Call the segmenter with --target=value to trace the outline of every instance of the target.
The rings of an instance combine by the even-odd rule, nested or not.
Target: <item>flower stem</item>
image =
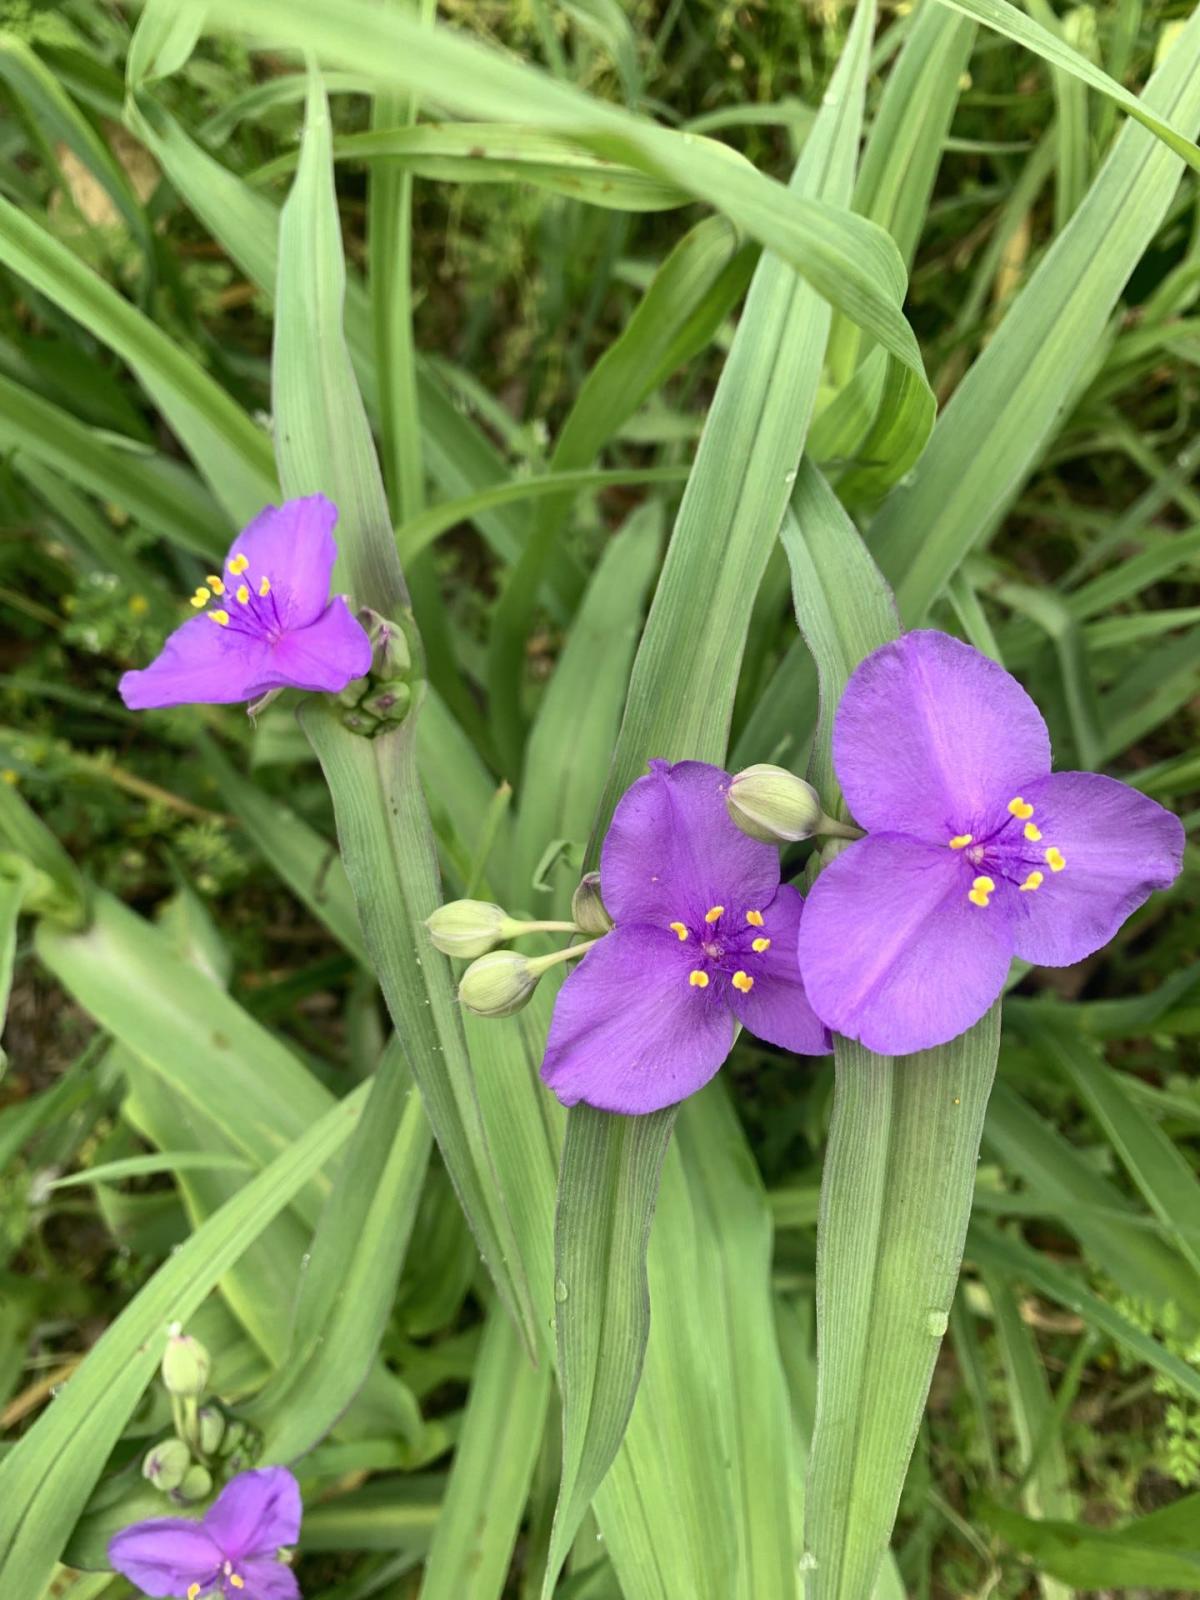
[[[530,968],[539,975],[553,965],[574,959],[584,954],[601,941],[597,938],[578,945],[568,946],[556,952],[531,960],[529,964]],[[564,925],[573,929],[573,924]]]
[[[816,834],[851,840],[856,840],[864,837],[864,831],[850,824],[843,823],[823,813],[815,830]]]

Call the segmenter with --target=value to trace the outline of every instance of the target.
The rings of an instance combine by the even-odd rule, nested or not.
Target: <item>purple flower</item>
[[[637,1115],[657,1110],[696,1092],[715,1074],[733,1047],[735,1019],[769,1042],[803,1054],[825,1054],[832,1048],[828,1035],[809,1007],[795,954],[804,899],[794,888],[780,885],[778,850],[742,834],[728,816],[724,799],[731,780],[722,769],[696,762],[670,763],[654,760],[647,775],[633,783],[617,807],[601,855],[601,896],[616,926],[591,949],[558,994],[541,1076],[565,1105],[582,1101],[603,1110]]]
[[[850,811],[867,833],[823,870],[810,894],[799,938],[800,963],[813,1009],[831,1028],[883,1054],[906,1054],[941,1043],[971,1027],[1001,993],[1012,956],[1047,966],[1070,965],[1099,949],[1154,889],[1168,886],[1179,872],[1185,833],[1178,819],[1151,800],[1106,775],[1072,772],[1052,774],[1049,732],[1031,699],[1012,676],[976,650],[937,631],[918,631],[876,650],[853,673],[837,712],[833,743],[834,764]]]
[[[124,673],[118,688],[127,706],[135,710],[196,703],[222,704],[255,700],[267,692],[287,688],[336,693],[369,670],[373,653],[367,634],[351,614],[343,597],[328,598],[336,550],[333,531],[338,509],[321,495],[266,507],[234,541],[220,574],[211,574],[189,602],[199,612],[170,635],[160,655],[146,669]]]
[[[112,1567],[150,1596],[182,1600],[300,1600],[300,1591],[292,1569],[280,1560],[280,1547],[294,1545],[299,1536],[302,1508],[299,1487],[293,1475],[281,1466],[244,1472],[231,1480],[199,1523],[179,1518],[153,1519],[127,1527],[109,1542],[108,1553]]]

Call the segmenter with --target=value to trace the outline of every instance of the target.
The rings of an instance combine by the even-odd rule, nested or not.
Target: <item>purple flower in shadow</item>
[[[1052,773],[1049,732],[1033,701],[1007,671],[964,643],[935,631],[918,631],[876,650],[854,671],[837,712],[833,743],[834,764],[850,811],[869,836],[852,844],[821,873],[809,896],[799,940],[800,963],[813,1008],[831,1028],[883,1054],[906,1054],[945,1042],[974,1024],[1001,993],[1013,955],[1039,965],[1069,966],[1102,947],[1153,890],[1168,886],[1179,872],[1185,833],[1178,819],[1153,801],[1108,776],[1078,772]]]
[[[337,549],[332,530],[339,514],[335,505],[317,495],[266,508],[235,539],[220,574],[211,574],[190,601],[198,613],[171,634],[159,656],[144,670],[125,672],[118,687],[127,707],[136,710],[197,703],[221,704],[255,700],[270,691],[288,688],[336,693],[369,670],[372,657],[370,640],[340,595],[330,600],[329,589]]]
[[[648,775],[633,783],[617,807],[601,855],[601,894],[615,925],[589,952],[558,994],[542,1069],[543,1079],[565,1105],[584,1102],[600,1109],[629,1114],[653,1112],[693,1094],[711,1079],[730,1053],[738,1020],[760,1038],[798,1053],[824,1055],[831,1047],[828,1034],[808,1005],[795,952],[804,901],[796,889],[781,884],[777,849],[747,837],[730,820],[724,800],[731,778],[721,769],[697,762],[669,763],[655,759]]]
[[[246,1471],[231,1480],[199,1523],[179,1518],[153,1519],[127,1527],[109,1542],[108,1553],[112,1567],[151,1597],[185,1600],[300,1600],[300,1591],[292,1569],[279,1559],[280,1548],[296,1544],[303,1510],[297,1480],[283,1467]]]

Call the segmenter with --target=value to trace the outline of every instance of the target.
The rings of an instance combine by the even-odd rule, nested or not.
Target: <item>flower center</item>
[[[205,584],[199,586],[190,598],[190,604],[220,627],[265,638],[275,644],[284,631],[269,577],[265,573],[256,577],[249,573],[249,560],[243,553],[236,553],[228,559],[224,575],[208,574]],[[205,610],[212,599],[219,599],[223,604]]]
[[[1033,820],[1035,807],[1018,794],[1008,802],[1004,819],[990,834],[978,840],[972,833],[955,834],[947,841],[950,850],[963,852],[964,859],[975,869],[966,898],[974,905],[986,909],[997,888],[996,878],[1024,893],[1037,891],[1046,881],[1045,866],[1054,875],[1066,868],[1066,859],[1056,846],[1044,844],[1041,828]],[[1019,833],[1013,829],[1016,822],[1021,824]]]
[[[707,909],[698,925],[693,928],[680,919],[667,925],[682,943],[695,937],[699,964],[689,971],[687,980],[690,987],[700,991],[708,989],[715,978],[723,988],[726,981],[743,994],[749,993],[761,972],[756,973],[753,969],[761,966],[761,958],[771,946],[771,938],[766,934],[764,914],[758,910],[746,911],[743,925],[731,917],[722,925],[727,910],[722,904]]]

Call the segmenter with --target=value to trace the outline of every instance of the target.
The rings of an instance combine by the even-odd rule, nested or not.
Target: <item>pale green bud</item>
[[[161,1366],[162,1381],[168,1392],[180,1398],[197,1398],[204,1393],[211,1370],[211,1362],[208,1352],[196,1339],[181,1333],[179,1324],[175,1324],[170,1331]]]
[[[528,1002],[541,974],[539,964],[514,951],[496,950],[473,962],[462,975],[458,992],[459,1001],[468,1009],[482,1016],[497,1018],[515,1013]]]
[[[511,919],[503,908],[493,903],[471,900],[459,900],[442,905],[425,921],[436,949],[449,956],[471,958],[487,954],[499,943],[521,931],[522,924]]]
[[[199,1465],[194,1465],[186,1473],[176,1492],[180,1499],[191,1502],[202,1500],[212,1492],[213,1478],[207,1469]]]
[[[572,901],[572,919],[581,932],[596,935],[607,933],[614,924],[604,905],[601,895],[599,872],[585,874],[575,891]]]
[[[145,1457],[142,1468],[143,1476],[156,1488],[165,1493],[169,1493],[179,1488],[192,1464],[190,1452],[186,1444],[176,1438],[171,1438],[155,1446]]]
[[[807,839],[820,830],[824,818],[819,796],[811,785],[785,769],[767,764],[756,764],[735,775],[726,794],[727,809],[731,818],[741,831],[762,842],[778,844]]]
[[[225,1420],[220,1411],[210,1405],[199,1409],[197,1416],[197,1435],[200,1448],[204,1455],[212,1456],[220,1449],[225,1431]]]

